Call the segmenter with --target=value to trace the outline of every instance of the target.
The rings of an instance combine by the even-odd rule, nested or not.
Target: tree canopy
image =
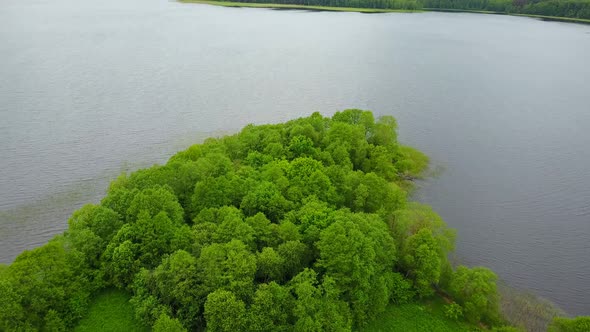
[[[392,10],[419,10],[424,9],[450,11],[485,11],[512,14],[522,14],[572,18],[579,19],[590,19],[590,0],[215,0],[213,1],[226,2],[259,3],[289,5],[360,8]],[[377,125],[372,129],[375,136],[370,142],[374,144],[383,138],[390,139],[390,132],[386,126],[382,131],[381,126]],[[306,141],[296,137],[293,142],[293,153],[308,153],[312,151],[305,147],[310,147]],[[342,116],[336,120],[363,122],[372,119],[368,116],[350,117]]]
[[[421,297],[430,296],[449,265],[447,255],[454,247],[454,232],[428,207],[407,201],[407,178],[416,177],[426,164],[427,158],[417,151],[398,144],[395,119],[387,116],[376,119],[370,111],[346,110],[330,118],[317,114],[275,125],[247,126],[235,135],[209,139],[176,154],[165,164],[123,175],[113,181],[101,204],[85,206],[71,216],[68,230],[41,247],[21,254],[10,266],[0,267],[0,330],[14,331],[59,330],[70,328],[84,315],[90,298],[102,289],[115,287],[131,292],[136,318],[156,331],[347,331],[373,320],[389,305],[411,301],[415,293]],[[450,289],[468,317],[474,320],[484,319],[491,324],[497,319],[495,277],[489,270],[460,268],[449,275]]]

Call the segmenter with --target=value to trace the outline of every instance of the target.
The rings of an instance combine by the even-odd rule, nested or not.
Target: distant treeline
[[[421,4],[423,8],[464,10],[473,10],[492,11],[497,12],[560,17],[590,19],[590,0],[421,0]]]
[[[590,19],[590,0],[231,0],[231,2],[283,4],[295,5],[318,6],[359,8],[388,9],[410,10],[429,9],[444,9],[461,10],[490,11],[511,14],[523,14],[573,18]],[[226,2],[223,0],[215,0],[217,1]]]
[[[266,3],[290,5],[313,6],[338,7],[359,8],[385,9],[408,10],[416,10],[422,8],[422,4],[416,0],[231,0],[227,1],[223,0],[215,0],[213,1],[228,2],[257,3]]]

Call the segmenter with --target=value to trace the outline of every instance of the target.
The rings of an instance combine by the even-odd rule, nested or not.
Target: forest
[[[584,19],[590,19],[590,0],[494,0],[421,0],[421,4],[423,8],[486,11],[511,14],[521,14]]]
[[[226,0],[214,0],[212,1],[243,3],[264,3],[288,5],[362,8],[396,10],[420,10],[422,9],[445,10],[486,11],[509,14],[539,15],[544,16],[569,18],[580,19],[590,19],[590,0]]]
[[[396,119],[388,115],[375,119],[370,111],[346,110],[327,118],[316,112],[308,117],[271,125],[248,125],[235,135],[209,139],[174,155],[164,164],[122,175],[112,182],[100,204],[89,204],[74,212],[68,222],[69,228],[43,246],[20,254],[11,265],[0,265],[0,331],[71,331],[86,314],[93,299],[116,290],[129,294],[134,316],[140,324],[154,331],[346,331],[361,329],[384,312],[385,308],[442,296],[449,301],[444,310],[449,317],[470,323],[474,328],[519,331],[507,325],[500,313],[496,274],[484,267],[452,266],[448,258],[454,247],[455,234],[430,207],[407,200],[413,181],[428,166],[428,158],[417,150],[398,144]],[[581,331],[590,326],[589,318],[555,318],[551,331]]]

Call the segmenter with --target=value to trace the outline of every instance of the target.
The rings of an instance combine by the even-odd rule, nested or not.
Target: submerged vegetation
[[[155,331],[320,331],[377,330],[384,324],[407,326],[415,319],[424,320],[420,326],[436,326],[441,332],[468,325],[473,329],[502,326],[495,273],[485,268],[451,267],[447,257],[453,249],[455,234],[430,207],[407,201],[407,182],[421,173],[427,164],[426,156],[397,142],[395,118],[387,116],[375,120],[371,111],[347,110],[328,118],[316,114],[277,125],[247,126],[236,135],[209,139],[175,155],[165,164],[123,175],[114,181],[100,205],[86,205],[71,216],[68,230],[40,248],[23,252],[10,266],[0,266],[0,331],[34,331],[95,330],[102,326],[123,326],[123,330],[149,328]],[[568,326],[569,321],[557,321],[555,327]],[[126,316],[125,310],[132,310],[135,321]]]

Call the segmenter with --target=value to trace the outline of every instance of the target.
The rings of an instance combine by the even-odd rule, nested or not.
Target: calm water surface
[[[96,1],[62,0],[0,0],[0,262],[9,263],[20,251],[38,246],[66,228],[68,216],[86,202],[98,202],[110,180],[123,171],[165,162],[171,154],[210,135],[234,131],[249,123],[277,122],[319,111],[327,115],[341,109],[355,107],[393,115],[399,120],[401,140],[430,154],[434,166],[445,171],[421,184],[416,198],[432,205],[458,233],[457,258],[462,263],[488,265],[512,286],[530,289],[556,302],[570,314],[590,314],[590,66],[590,26],[490,15],[437,13],[369,15],[365,14],[225,8],[202,5],[185,5],[164,0],[114,0]]]

